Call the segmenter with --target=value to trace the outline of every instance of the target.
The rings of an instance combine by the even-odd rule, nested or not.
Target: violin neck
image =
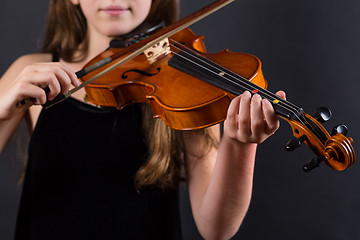
[[[263,99],[267,99],[272,104],[277,115],[290,120],[296,119],[303,114],[303,109],[281,98],[275,94],[253,83],[247,79],[227,69],[200,55],[198,55],[192,52],[182,51],[176,54],[168,61],[168,65],[178,70],[188,74],[207,83],[234,95],[237,96],[241,94],[245,91],[248,91],[253,94],[259,94]]]

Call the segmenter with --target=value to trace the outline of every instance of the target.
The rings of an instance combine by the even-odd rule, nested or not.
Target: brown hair
[[[79,5],[73,5],[70,0],[51,0],[49,4],[48,18],[44,42],[42,52],[47,53],[51,53],[58,52],[62,59],[68,62],[74,61],[75,59],[74,53],[80,49],[80,57],[85,57],[88,48],[87,29],[87,22]],[[178,0],[153,0],[150,12],[145,22],[151,22],[158,23],[163,20],[167,26],[168,25],[176,21],[179,13]]]
[[[76,6],[71,3],[70,0],[51,0],[49,4],[48,18],[44,42],[42,52],[54,54],[57,51],[63,60],[70,62],[74,60],[74,53],[79,50],[85,55],[87,48],[87,24],[86,19],[81,10],[80,6]],[[78,49],[80,45],[82,48]]]
[[[184,176],[183,169],[185,158],[185,140],[191,133],[201,138],[201,143],[202,154],[206,153],[210,147],[217,146],[216,138],[206,129],[184,132],[186,131],[177,131],[170,128],[160,119],[152,119],[152,113],[150,105],[143,106],[144,132],[148,141],[149,151],[149,155],[147,161],[138,171],[135,177],[135,184],[138,189],[145,185],[157,185],[163,188],[176,187],[178,183]],[[87,28],[86,20],[79,6],[75,6],[68,0],[51,0],[49,7],[48,22],[43,49],[43,52],[48,53],[58,52],[61,58],[69,62],[75,60],[74,52],[80,51],[81,57],[85,57],[88,49]],[[168,25],[176,21],[178,17],[179,5],[178,0],[153,0],[151,9],[149,14],[145,21],[156,23],[163,21]]]
[[[149,105],[143,105],[144,125],[144,130],[149,149],[149,156],[146,163],[140,168],[135,177],[136,185],[139,188],[144,185],[157,185],[166,188],[172,188],[177,186],[180,181],[186,178],[184,169],[185,159],[185,141],[189,139],[197,141],[190,144],[197,144],[197,147],[202,150],[198,152],[196,157],[200,158],[205,154],[213,147],[218,147],[218,141],[209,128],[190,131],[183,131],[175,130],[169,127],[159,118],[152,119],[153,114]]]

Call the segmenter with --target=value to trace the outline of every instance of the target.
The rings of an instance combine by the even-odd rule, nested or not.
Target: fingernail
[[[258,94],[256,94],[252,97],[255,97],[261,99],[263,98]]]
[[[262,102],[264,104],[270,104],[270,103],[267,99],[263,99]]]
[[[250,96],[251,96],[250,92],[248,91],[244,91],[243,95]]]

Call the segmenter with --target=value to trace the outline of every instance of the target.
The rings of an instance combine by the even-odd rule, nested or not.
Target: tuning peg
[[[320,107],[316,109],[314,113],[314,118],[318,121],[322,123],[325,123],[326,122],[331,118],[332,114],[330,110],[328,108],[324,107]]]
[[[319,166],[320,163],[326,159],[327,158],[323,155],[319,157],[318,158],[309,160],[303,167],[303,171],[305,172],[308,172]]]
[[[343,124],[341,124],[336,126],[332,129],[332,133],[331,135],[333,136],[337,134],[338,133],[340,133],[345,136],[347,135],[348,131],[347,127]]]
[[[288,151],[292,151],[297,148],[301,146],[301,145],[304,141],[305,139],[306,141],[306,135],[302,135],[301,137],[297,138],[295,137],[288,142],[285,146],[285,149]]]

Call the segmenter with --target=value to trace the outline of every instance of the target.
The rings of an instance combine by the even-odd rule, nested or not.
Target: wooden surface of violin
[[[153,63],[149,63],[146,54],[142,54],[127,62],[85,87],[87,94],[87,99],[92,103],[103,106],[111,106],[120,109],[129,104],[138,102],[145,103],[150,103],[153,109],[155,117],[159,117],[167,123],[171,128],[182,130],[188,130],[206,127],[221,122],[225,119],[227,108],[234,95],[178,70],[168,66],[168,61],[172,58],[174,54],[185,48],[193,54],[198,54],[228,69],[233,69],[234,73],[241,75],[263,88],[266,88],[267,84],[262,74],[260,61],[255,57],[251,55],[242,53],[232,53],[225,51],[215,54],[207,54],[201,37],[196,36],[190,29],[184,29],[170,38],[170,46],[165,46],[159,51],[165,51],[165,48],[169,47],[171,52],[165,55],[159,57],[159,59]],[[88,63],[89,66],[114,53],[115,49],[111,49],[100,55],[92,61]],[[85,81],[103,70],[105,66],[85,76],[81,81]]]
[[[248,54],[231,52],[225,50],[215,54],[206,53],[202,36],[197,36],[185,26],[222,5],[229,3],[232,0],[219,0],[179,21],[143,39],[124,49],[111,48],[102,53],[87,64],[84,69],[80,70],[77,74],[83,82],[78,88],[85,87],[89,101],[97,105],[115,107],[119,109],[133,103],[147,103],[151,104],[155,117],[159,117],[172,128],[180,130],[189,130],[203,128],[221,122],[225,119],[228,106],[232,98],[246,91],[257,94],[271,102],[277,115],[289,123],[292,129],[294,137],[286,146],[287,151],[292,151],[304,143],[318,156],[303,166],[304,171],[310,171],[324,162],[332,168],[341,171],[349,167],[355,160],[355,153],[352,145],[353,139],[346,136],[347,132],[346,127],[339,127],[330,135],[320,123],[326,121],[331,116],[331,112],[325,108],[320,108],[316,116],[312,117],[304,112],[302,108],[286,100],[267,90],[267,83],[262,74],[261,63],[257,57]]]

